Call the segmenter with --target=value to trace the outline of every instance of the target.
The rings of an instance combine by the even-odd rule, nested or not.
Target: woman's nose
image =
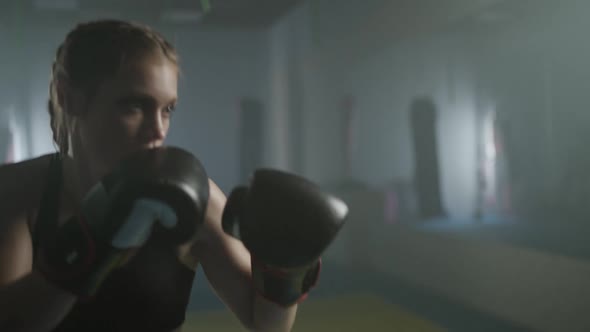
[[[163,140],[166,134],[165,121],[162,112],[158,111],[153,111],[148,113],[145,119],[145,128],[147,131],[148,138],[150,141]]]

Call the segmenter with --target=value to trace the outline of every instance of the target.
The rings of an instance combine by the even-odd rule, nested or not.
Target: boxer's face
[[[98,172],[105,172],[124,156],[130,152],[138,149],[161,146],[167,134],[170,123],[170,118],[176,104],[177,94],[178,67],[163,56],[154,55],[144,57],[127,62],[114,77],[110,77],[104,80],[86,106],[86,110],[78,119],[77,128],[79,143],[83,154]],[[74,148],[74,156],[79,153]]]

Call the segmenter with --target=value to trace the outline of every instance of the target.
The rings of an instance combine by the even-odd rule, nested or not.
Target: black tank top
[[[184,320],[195,272],[179,262],[176,250],[162,244],[156,233],[126,265],[111,274],[91,301],[76,303],[70,312],[53,332],[80,331],[88,332],[99,331],[142,331],[169,332],[181,326]],[[32,235],[34,248],[36,248],[40,237],[50,235],[58,226],[60,188],[62,184],[61,165],[59,155],[52,156],[47,184],[43,194],[35,228]]]

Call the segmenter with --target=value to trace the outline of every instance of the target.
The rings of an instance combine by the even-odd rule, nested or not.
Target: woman
[[[125,156],[135,150],[161,146],[166,138],[177,98],[178,60],[174,48],[159,34],[145,26],[113,20],[102,20],[79,25],[69,33],[57,52],[52,74],[49,108],[54,141],[59,147],[58,155],[47,155],[0,168],[0,293],[0,331],[172,331],[181,328],[197,264],[201,265],[206,276],[218,296],[233,312],[246,328],[257,330],[289,331],[293,323],[297,305],[279,306],[264,299],[252,289],[250,255],[241,242],[224,233],[221,226],[221,215],[226,199],[221,190],[210,180],[210,191],[205,226],[199,236],[171,251],[164,251],[147,245],[101,289],[96,299],[89,302],[81,302],[73,295],[54,286],[37,271],[34,256],[36,239],[45,235],[38,231],[44,222],[54,218],[58,224],[75,214],[85,193]]]

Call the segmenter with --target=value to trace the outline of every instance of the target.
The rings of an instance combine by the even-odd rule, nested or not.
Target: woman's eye
[[[165,112],[170,114],[174,112],[176,108],[176,105],[170,105],[166,107]]]
[[[143,110],[143,106],[141,103],[133,102],[129,102],[124,105],[124,111],[127,112],[131,113],[140,112]]]

